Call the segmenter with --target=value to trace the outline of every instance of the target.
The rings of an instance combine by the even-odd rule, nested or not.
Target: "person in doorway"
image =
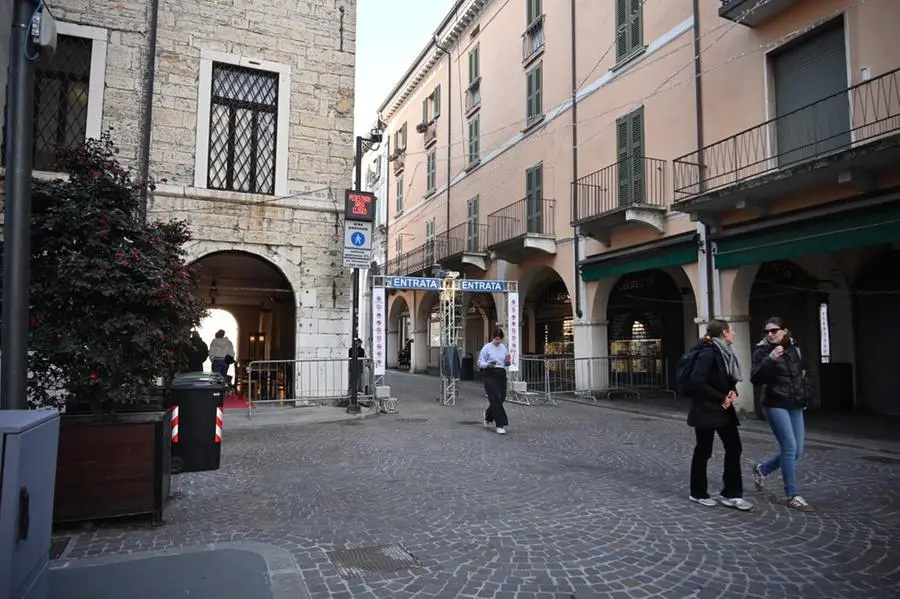
[[[230,365],[235,362],[235,351],[232,342],[225,336],[225,331],[220,329],[215,333],[215,337],[209,345],[209,356],[212,362],[212,371],[217,373],[227,380]]]
[[[786,506],[800,511],[809,512],[814,510],[797,491],[796,463],[803,454],[805,435],[804,411],[808,405],[809,397],[807,373],[802,355],[781,318],[772,316],[764,324],[764,339],[756,346],[752,359],[751,382],[756,385],[762,385],[762,403],[764,414],[780,446],[780,452],[769,460],[758,464],[754,467],[753,476],[756,487],[761,490],[766,477],[780,468],[782,472]]]
[[[489,404],[484,414],[484,424],[487,429],[494,425],[498,434],[505,434],[508,423],[508,417],[503,405],[506,394],[507,380],[507,366],[512,362],[507,348],[503,342],[504,334],[502,330],[498,328],[493,331],[492,340],[484,345],[479,353],[478,364],[483,373],[483,382],[485,391],[488,397]]]
[[[690,388],[692,392],[692,403],[688,417],[688,425],[695,429],[696,442],[691,463],[690,484],[690,500],[706,507],[716,507],[717,501],[709,496],[707,485],[707,465],[712,453],[714,438],[718,435],[724,447],[723,487],[717,502],[742,511],[750,510],[753,506],[743,498],[741,467],[742,445],[738,428],[740,423],[734,404],[738,396],[736,386],[742,379],[739,363],[732,349],[735,334],[726,321],[712,319],[707,326],[707,334],[692,351],[697,351],[690,377]]]
[[[203,365],[209,355],[209,349],[207,345],[202,339],[198,331],[194,329],[191,333],[190,345],[187,354],[188,368],[190,372],[203,372]]]
[[[366,373],[367,371],[367,365],[364,361],[366,354],[363,344],[362,339],[356,338],[352,346],[348,351],[348,358],[352,359],[348,362],[348,381],[352,389],[352,360],[354,356],[358,357],[359,371],[359,377],[357,381],[357,391],[365,393],[366,388],[365,383],[367,379]],[[348,395],[351,393],[348,390]]]

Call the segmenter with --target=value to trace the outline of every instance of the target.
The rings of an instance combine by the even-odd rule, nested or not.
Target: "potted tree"
[[[62,409],[54,517],[56,522],[147,514],[160,521],[169,491],[171,436],[171,417],[157,392],[183,365],[185,341],[206,312],[194,292],[195,278],[185,259],[184,245],[190,238],[186,224],[180,221],[148,222],[144,217],[142,191],[154,183],[133,180],[130,171],[116,159],[117,151],[108,133],[59,155],[67,180],[34,181],[32,200],[32,235],[29,380],[29,400],[37,407]]]

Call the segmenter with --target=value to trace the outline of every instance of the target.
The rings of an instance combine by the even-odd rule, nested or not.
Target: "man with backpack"
[[[726,321],[712,319],[707,326],[707,333],[696,346],[679,360],[677,373],[679,386],[679,393],[693,400],[687,421],[688,425],[695,429],[696,441],[691,464],[690,487],[690,500],[706,507],[715,507],[718,503],[743,511],[749,511],[753,506],[743,498],[741,463],[742,446],[738,428],[740,423],[734,404],[737,398],[736,384],[742,380],[739,363],[732,349],[735,334]],[[721,439],[725,452],[722,490],[717,499],[710,498],[707,487],[707,464],[712,454],[713,444],[716,434]]]

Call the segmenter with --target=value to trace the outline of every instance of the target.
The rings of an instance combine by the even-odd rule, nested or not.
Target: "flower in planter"
[[[28,389],[31,402],[43,408],[67,403],[89,404],[96,410],[150,402],[149,390],[158,376],[171,377],[182,365],[184,341],[206,313],[193,291],[196,278],[185,260],[184,245],[191,237],[184,221],[148,222],[144,219],[142,189],[153,189],[153,182],[136,182],[118,160],[109,133],[60,154],[60,164],[69,177],[65,180],[33,181],[29,370]]]

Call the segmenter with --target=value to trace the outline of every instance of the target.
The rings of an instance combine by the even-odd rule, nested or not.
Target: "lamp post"
[[[352,300],[351,371],[350,375],[351,383],[350,400],[347,409],[348,413],[355,414],[361,411],[358,401],[358,395],[360,374],[359,351],[356,346],[356,340],[359,336],[360,283],[358,267],[353,269]],[[363,154],[371,149],[382,141],[382,132],[380,128],[373,128],[367,137],[355,136],[355,168],[354,191],[362,192],[362,160]]]
[[[8,99],[5,207],[4,212],[3,300],[2,311],[2,364],[0,368],[0,408],[13,410],[26,408],[29,321],[31,180],[33,163],[33,142],[34,64],[26,55],[26,49],[33,47],[28,42],[31,34],[30,25],[35,7],[34,0],[16,0],[14,8],[10,42]]]

